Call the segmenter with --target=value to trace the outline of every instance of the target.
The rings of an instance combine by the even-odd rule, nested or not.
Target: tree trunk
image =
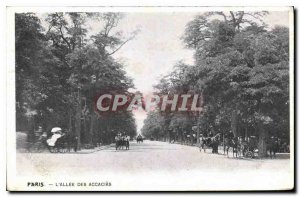
[[[167,130],[168,134],[168,142],[171,143],[171,132],[168,128],[168,132]]]
[[[88,137],[88,143],[92,145],[93,143],[93,137],[95,126],[96,116],[93,112],[91,115],[91,120],[89,132]]]
[[[75,134],[77,138],[77,150],[80,150],[81,138],[81,101],[80,96],[78,96],[78,100],[76,108],[75,123]]]
[[[34,133],[35,129],[34,120],[34,116],[29,116],[28,119],[28,129],[29,127],[28,131],[27,140],[29,142],[34,142],[35,139],[34,136],[35,138]]]
[[[182,133],[182,132],[179,128],[177,131],[179,135],[179,141],[181,145],[183,140]]]
[[[199,123],[197,127],[197,132],[196,137],[197,139],[196,138],[197,146],[199,146],[200,142],[200,127]]]
[[[232,111],[231,118],[231,129],[234,135],[235,136],[237,136],[238,135],[237,130],[237,109],[235,109]]]
[[[69,132],[73,133],[72,126],[72,113],[70,112],[72,112],[70,108],[69,113]]]
[[[88,126],[88,120],[86,116],[84,118],[84,133],[87,133],[85,141],[86,140],[89,144],[89,140],[90,134],[89,136],[90,133],[89,132],[90,130]]]
[[[258,124],[259,136],[258,149],[259,157],[262,158],[266,157],[267,155],[267,145],[266,141],[267,137],[267,133],[264,129],[262,124],[261,122]]]

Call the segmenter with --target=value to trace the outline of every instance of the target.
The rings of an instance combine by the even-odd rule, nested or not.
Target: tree
[[[40,24],[40,20],[32,13],[21,13],[16,15],[16,89],[17,129],[25,129],[30,131],[29,135],[31,135],[34,129],[36,129],[37,125],[42,125],[45,127],[50,121],[49,115],[57,105],[53,103],[53,97],[61,98],[58,92],[57,92],[60,88],[59,80],[53,68],[60,64],[60,61],[52,54],[51,49],[43,32],[43,28]],[[22,117],[29,118],[30,120],[30,128],[26,128],[26,124],[22,124]],[[63,100],[59,98],[57,104],[62,104]]]
[[[163,125],[162,116],[157,112],[152,111],[147,114],[147,118],[144,120],[144,124],[142,130],[141,128],[142,135],[146,137],[147,138],[152,138],[152,137],[156,139],[157,140],[161,140],[164,135],[163,132]]]
[[[46,19],[48,26],[45,32],[40,23],[39,18],[32,14],[16,14],[16,72],[17,100],[23,111],[16,114],[28,113],[29,109],[33,111],[38,120],[44,124],[48,131],[51,127],[59,125],[65,129],[74,130],[79,140],[78,146],[80,147],[81,142],[90,144],[97,143],[93,137],[101,134],[105,131],[108,135],[103,140],[108,143],[112,139],[114,127],[117,122],[124,125],[127,133],[133,136],[136,132],[136,127],[132,113],[124,112],[116,113],[109,117],[99,117],[94,110],[94,100],[99,91],[112,91],[117,90],[127,93],[128,89],[133,87],[132,79],[126,76],[123,66],[112,57],[123,45],[133,38],[136,32],[134,32],[127,39],[120,31],[114,34],[112,30],[117,27],[122,15],[118,13],[105,13],[101,14],[89,13],[49,13]],[[99,21],[103,24],[103,29],[97,34],[93,36],[88,35],[87,22],[90,18]],[[107,128],[99,123],[106,120],[108,121]]]
[[[260,13],[230,12],[229,16],[222,12],[212,12],[197,17],[187,25],[186,31],[183,39],[187,47],[195,49],[196,66],[198,67],[197,77],[199,82],[195,88],[199,88],[203,94],[205,105],[218,106],[225,109],[231,109],[231,128],[237,136],[238,134],[238,121],[243,117],[248,120],[248,124],[253,122],[260,134],[260,144],[265,144],[266,137],[265,133],[264,124],[269,124],[272,119],[270,116],[274,116],[281,107],[274,105],[276,101],[275,97],[271,98],[269,96],[279,96],[283,99],[281,105],[288,109],[288,105],[282,103],[288,103],[287,91],[288,87],[288,29],[281,27],[277,27],[269,32],[261,19],[265,12]],[[265,156],[266,152],[266,145],[259,146],[261,156]],[[223,20],[210,20],[211,16],[217,15],[223,16]],[[280,116],[286,121],[287,116]],[[254,89],[249,90],[250,86]]]
[[[192,125],[197,125],[204,134],[211,131],[224,133],[231,129],[236,136],[248,134],[252,129],[252,134],[259,134],[259,150],[261,158],[266,155],[266,142],[269,134],[273,135],[288,136],[289,108],[288,84],[289,84],[288,64],[289,60],[288,28],[279,27],[269,30],[263,21],[263,17],[267,12],[233,12],[211,12],[197,16],[187,24],[184,34],[182,38],[186,46],[195,50],[195,65],[185,65],[179,62],[170,74],[166,76],[155,86],[158,90],[158,94],[191,93],[202,94],[203,108],[201,114],[185,114],[186,120],[182,117],[180,121],[172,114],[170,124],[174,126],[179,125],[186,125],[192,119]]]
[[[111,32],[117,27],[122,15],[118,13],[53,13],[48,16],[47,20],[49,23],[49,29],[47,33],[52,43],[56,49],[56,54],[62,59],[70,73],[64,73],[64,77],[67,82],[66,85],[69,86],[70,97],[77,94],[77,99],[73,99],[72,106],[78,106],[70,110],[71,115],[75,109],[75,133],[80,138],[80,131],[82,126],[81,121],[82,116],[85,130],[89,130],[89,134],[87,138],[90,144],[92,143],[93,130],[95,129],[96,114],[93,110],[93,100],[98,91],[102,91],[105,89],[118,89],[124,91],[133,86],[131,79],[127,78],[121,65],[114,60],[111,55],[118,51],[122,46],[134,37],[132,34],[128,39],[123,37],[121,31],[114,34]],[[103,29],[99,31],[96,35],[92,35],[89,40],[87,36],[86,22],[87,17],[92,18],[103,23]],[[90,106],[87,108],[82,107],[81,97],[84,97],[86,102],[84,106]],[[89,129],[86,125],[86,117],[90,120]],[[85,115],[83,115],[82,108],[85,108]]]

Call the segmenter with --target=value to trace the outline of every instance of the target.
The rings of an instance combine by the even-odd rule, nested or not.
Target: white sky
[[[134,31],[137,27],[141,30],[134,40],[132,40],[122,47],[118,52],[114,54],[115,58],[124,63],[125,69],[130,77],[133,78],[136,89],[140,91],[144,94],[150,94],[153,90],[153,85],[157,84],[159,78],[171,71],[175,63],[181,60],[189,64],[193,64],[193,50],[185,49],[180,38],[184,34],[185,25],[195,16],[202,13],[188,12],[152,12],[148,13],[144,12],[132,12],[130,13],[125,13],[125,17],[120,22],[118,29],[128,33]],[[269,26],[280,25],[288,26],[289,22],[289,17],[288,12],[270,12],[268,16],[266,16],[265,21]],[[141,111],[136,111],[134,112],[139,133],[143,125],[143,122],[146,117],[146,113]],[[101,25],[102,24],[93,22],[93,23],[88,24],[90,33],[94,34],[100,31]],[[40,16],[45,16],[45,14],[37,14]]]
[[[121,24],[120,29],[132,29],[138,25],[141,31],[136,37],[136,38],[122,48],[114,57],[119,58],[125,63],[128,75],[133,78],[136,89],[140,91],[144,94],[151,94],[153,90],[152,86],[156,84],[160,77],[171,71],[174,64],[180,60],[182,60],[187,63],[192,64],[193,62],[193,51],[191,50],[185,49],[180,39],[184,31],[186,25],[188,21],[192,20],[196,13],[128,13],[120,24]],[[134,111],[138,132],[139,132],[143,125],[143,122],[146,117],[146,112],[140,110],[138,111]]]

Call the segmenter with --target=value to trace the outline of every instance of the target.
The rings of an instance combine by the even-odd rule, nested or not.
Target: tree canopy
[[[118,132],[125,132],[133,137],[136,133],[136,125],[132,112],[119,112],[109,117],[99,116],[93,108],[95,98],[100,91],[116,90],[125,92],[134,87],[132,79],[127,76],[123,65],[111,56],[135,36],[136,30],[128,37],[124,36],[121,31],[115,31],[123,16],[119,13],[49,13],[45,19],[47,25],[42,25],[39,17],[32,13],[24,13],[16,14],[16,71],[17,129],[35,130],[38,125],[42,125],[47,132],[55,125],[76,133],[82,143],[96,143],[100,142],[107,143],[113,140],[113,136]],[[88,19],[100,22],[104,26],[94,35],[89,35],[86,23]],[[28,118],[34,123],[28,126],[23,124]]]
[[[177,115],[172,114],[171,119],[165,127],[173,129],[176,122],[188,133],[193,133],[191,126],[187,127],[184,125],[197,125],[202,133],[206,134],[211,131],[215,133],[233,130],[236,136],[248,134],[259,135],[266,133],[284,138],[288,138],[289,128],[289,28],[278,26],[270,29],[264,22],[264,17],[268,12],[231,12],[209,12],[197,16],[187,24],[182,40],[186,47],[194,50],[195,65],[186,65],[181,62],[174,66],[174,71],[163,77],[159,84],[155,86],[159,93],[163,94],[172,92],[181,93],[200,93],[203,98],[203,111],[190,123],[191,117],[185,120]],[[149,115],[145,122],[145,131],[151,124],[153,116]],[[161,120],[164,115],[159,112]],[[191,114],[185,114],[186,118]]]

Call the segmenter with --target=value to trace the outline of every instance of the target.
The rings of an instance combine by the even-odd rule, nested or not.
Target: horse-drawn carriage
[[[116,147],[115,145],[116,150],[124,149],[124,146],[126,150],[129,150],[129,144],[130,138],[129,136],[125,136],[117,135],[115,138],[115,143]]]
[[[47,146],[49,150],[51,153],[55,153],[59,152],[60,153],[71,152],[72,148],[74,151],[75,152],[77,152],[77,148],[78,138],[72,134],[68,132],[63,134],[61,128],[57,127],[56,127],[51,130],[52,135],[50,138],[46,140]]]
[[[201,135],[200,138],[200,142],[199,147],[200,153],[203,149],[205,153],[207,148],[212,148],[212,153],[218,153],[218,146],[222,144],[224,151],[224,155],[228,155],[229,150],[232,150],[233,156],[238,157],[253,158],[257,156],[258,156],[257,140],[255,136],[252,136],[245,140],[244,141],[241,137],[239,138],[232,136],[231,138],[228,134],[223,136],[219,133],[214,136],[203,137],[205,136]]]
[[[143,137],[140,135],[138,135],[136,139],[137,143],[141,143],[139,142],[143,143]]]
[[[71,152],[72,148],[74,151],[75,152],[77,152],[77,137],[73,136],[70,134],[64,134],[63,136],[58,139],[57,140],[53,146],[50,146],[48,143],[48,148],[51,153],[58,153],[56,152],[62,153]]]
[[[63,133],[61,128],[57,127],[54,127],[51,131],[52,134],[50,138],[47,138],[47,133],[45,132],[39,136],[34,136],[36,137],[34,141],[29,143],[28,144],[28,151],[31,152],[43,152],[43,151],[48,149],[51,153],[60,153],[71,152],[71,150],[74,150],[74,152],[77,152],[77,144],[78,142],[77,137],[70,133]]]
[[[228,149],[232,147],[233,153],[233,154],[236,153],[236,157],[253,158],[257,158],[259,155],[258,143],[258,139],[257,136],[252,136],[245,138],[241,137],[230,139],[230,140],[225,138],[224,149],[224,154],[227,147],[227,156],[228,154]],[[278,138],[271,136],[271,137],[265,140],[266,146],[267,155],[271,158],[275,158],[276,154],[277,152],[278,154],[278,146],[279,148]]]
[[[257,141],[257,140],[255,136],[250,136],[250,137],[246,139],[241,137],[237,137],[229,138],[225,136],[224,137],[224,145],[223,143],[224,150],[224,154],[228,155],[229,148],[230,149],[232,149],[233,157],[238,157],[253,158],[257,156],[258,156]]]

